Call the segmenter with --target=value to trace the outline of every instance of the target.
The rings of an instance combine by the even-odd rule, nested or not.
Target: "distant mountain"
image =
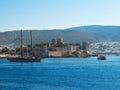
[[[98,36],[97,40],[99,37],[100,40],[105,41],[120,41],[120,26],[108,26],[94,25],[90,25],[92,26],[87,26],[75,27],[67,29],[67,30],[71,30],[85,32],[94,34],[97,38]]]
[[[61,37],[63,38],[65,42],[79,42],[77,43],[85,41],[91,42],[104,41],[120,41],[120,26],[104,26],[96,25],[92,25],[90,26],[84,26],[76,27],[60,30],[32,30],[33,32],[33,40],[34,44],[37,43],[43,42],[47,42],[51,41],[52,38]],[[20,34],[20,30],[15,30],[17,31],[1,32],[0,33],[0,44],[10,44],[15,42],[15,43],[19,44]],[[23,30],[23,33],[24,43],[30,43],[29,30]]]

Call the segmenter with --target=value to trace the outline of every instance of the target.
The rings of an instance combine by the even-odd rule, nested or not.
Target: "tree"
[[[4,53],[9,53],[10,50],[6,47],[5,47],[3,48],[2,48],[1,52]]]
[[[50,44],[47,42],[42,42],[39,44],[35,44],[35,47],[41,47],[48,46]]]
[[[50,51],[56,51],[57,49],[58,48],[54,46],[54,47],[49,48]]]

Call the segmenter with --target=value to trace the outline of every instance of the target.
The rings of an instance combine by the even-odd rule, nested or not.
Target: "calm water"
[[[11,63],[8,61],[4,59],[0,59],[0,90],[120,90],[120,56],[107,56],[107,60],[105,61],[100,61],[95,58],[97,57],[85,58],[53,58],[43,59],[41,62],[37,63]]]

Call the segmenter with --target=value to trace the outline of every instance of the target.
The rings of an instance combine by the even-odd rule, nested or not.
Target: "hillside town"
[[[103,42],[91,43],[90,48],[91,53],[94,54],[113,54],[120,55],[120,42],[111,42],[105,41],[107,42]]]

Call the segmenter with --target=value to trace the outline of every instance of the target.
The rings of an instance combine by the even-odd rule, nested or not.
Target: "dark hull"
[[[10,58],[6,58],[11,62],[40,62],[41,60],[41,58],[29,58],[17,57],[8,57]]]
[[[98,60],[106,60],[106,57],[104,56],[100,56],[99,55]]]

